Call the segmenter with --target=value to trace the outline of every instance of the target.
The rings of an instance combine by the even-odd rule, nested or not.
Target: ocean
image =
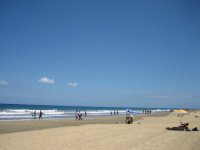
[[[48,120],[56,119],[71,118],[75,118],[75,115],[76,111],[80,111],[83,115],[84,118],[85,116],[85,112],[87,112],[87,117],[94,117],[107,116],[111,116],[111,111],[113,115],[117,115],[117,111],[118,111],[118,115],[126,115],[126,109],[132,109],[137,114],[142,114],[144,109],[145,110],[151,110],[151,113],[159,113],[169,111],[171,110],[168,108],[136,108],[128,107],[130,108],[124,107],[97,107],[77,106],[66,106],[46,105],[36,105],[16,104],[0,104],[0,121],[16,121],[29,120],[33,120],[33,114],[35,110],[37,115],[37,118],[35,119],[39,119],[39,114],[40,110],[42,111],[43,115],[43,119]]]

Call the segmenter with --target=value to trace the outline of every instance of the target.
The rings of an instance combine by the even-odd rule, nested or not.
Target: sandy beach
[[[0,150],[14,149],[17,150],[26,149],[33,150],[37,149],[38,150],[42,149],[55,150],[55,149],[62,150],[68,149],[73,150],[88,150],[92,149],[97,150],[107,149],[112,150],[122,150],[126,149],[139,150],[137,149],[146,150],[156,149],[163,150],[197,150],[200,146],[200,131],[194,131],[189,132],[183,131],[171,131],[164,129],[167,127],[172,127],[180,125],[180,118],[169,113],[163,113],[159,114],[152,114],[136,115],[133,124],[124,124],[125,116],[113,116],[107,117],[87,118],[83,118],[83,120],[68,119],[56,120],[38,120],[24,121],[4,122],[0,122]],[[193,112],[181,118],[181,122],[189,122],[189,129],[196,127],[200,130],[200,111]]]

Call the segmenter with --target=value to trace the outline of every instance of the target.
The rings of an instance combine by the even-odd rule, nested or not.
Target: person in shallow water
[[[42,120],[42,116],[43,114],[41,110],[40,110],[39,116],[39,120],[41,118]]]
[[[34,117],[35,120],[36,118],[36,110],[33,115]]]

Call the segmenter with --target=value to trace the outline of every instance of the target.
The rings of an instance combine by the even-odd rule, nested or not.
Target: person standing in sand
[[[79,120],[81,120],[82,114],[79,110]]]
[[[127,122],[129,119],[130,111],[128,109],[126,116],[125,124],[126,122],[127,124]]]

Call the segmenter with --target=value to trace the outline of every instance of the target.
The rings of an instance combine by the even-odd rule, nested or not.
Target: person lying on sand
[[[196,127],[191,130],[189,128],[189,123],[186,123],[182,124],[181,122],[181,126],[169,128],[170,127],[166,127],[167,130],[173,130],[186,131],[200,131],[196,128],[198,127]]]
[[[173,127],[169,128],[171,127],[166,127],[167,130],[186,130],[190,127],[188,127],[189,123],[186,123],[182,124],[181,122],[181,126],[175,127]]]

